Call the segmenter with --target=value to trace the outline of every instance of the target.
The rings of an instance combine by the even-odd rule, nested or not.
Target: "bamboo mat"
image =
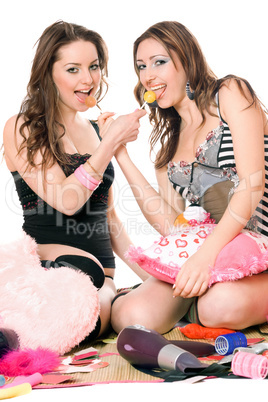
[[[123,382],[155,382],[159,381],[157,378],[141,372],[133,367],[124,359],[118,354],[116,343],[116,334],[111,332],[104,341],[100,340],[88,345],[83,345],[83,349],[78,347],[74,349],[66,356],[71,355],[79,351],[91,346],[98,350],[99,355],[105,355],[107,356],[100,357],[101,361],[109,363],[107,367],[102,368],[90,373],[78,373],[72,374],[72,378],[58,387],[71,386],[78,386],[102,383]],[[264,338],[264,341],[268,342],[268,324],[264,324],[260,327],[252,327],[243,331],[247,338]],[[164,336],[169,340],[185,340],[192,341],[186,337],[180,332],[179,328],[175,328]],[[196,341],[205,342],[214,344],[213,341],[209,342],[208,340],[198,339],[193,340]],[[35,388],[45,388],[46,385],[39,385]],[[107,338],[110,343],[107,343]],[[211,363],[215,361],[212,360]]]

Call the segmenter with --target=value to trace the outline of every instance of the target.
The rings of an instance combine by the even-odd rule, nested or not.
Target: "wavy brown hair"
[[[56,162],[67,163],[61,139],[65,133],[65,129],[63,125],[57,121],[58,103],[58,93],[52,78],[52,72],[53,64],[58,60],[60,47],[79,40],[87,41],[93,43],[96,47],[98,55],[101,74],[101,80],[100,87],[96,95],[96,101],[101,100],[108,90],[108,85],[105,78],[108,74],[107,64],[108,62],[108,51],[105,42],[99,34],[82,26],[65,22],[60,20],[46,28],[37,42],[38,44],[32,66],[30,78],[27,88],[27,94],[21,106],[16,122],[17,126],[18,119],[22,116],[24,121],[19,130],[23,140],[18,150],[19,154],[25,147],[27,150],[27,166],[36,167],[35,161],[35,157],[38,151],[41,151],[42,157],[41,168],[45,170]],[[25,132],[26,127],[30,136],[26,137]]]
[[[195,91],[194,100],[202,116],[203,120],[202,125],[205,121],[204,110],[211,114],[210,110],[212,105],[215,105],[215,96],[221,86],[225,84],[229,79],[233,78],[237,81],[240,91],[245,95],[242,88],[241,81],[245,83],[252,97],[252,104],[256,102],[257,98],[252,88],[248,82],[242,78],[231,75],[218,79],[208,65],[198,42],[191,32],[186,27],[180,23],[175,21],[163,21],[152,26],[148,29],[135,41],[133,50],[134,60],[134,66],[136,73],[139,79],[139,73],[137,62],[137,51],[140,43],[146,39],[152,38],[158,41],[165,49],[174,62],[171,51],[175,51],[181,62],[189,81],[191,89]],[[149,118],[153,128],[150,138],[151,152],[159,139],[161,147],[160,151],[157,155],[155,162],[156,169],[163,167],[172,159],[176,151],[179,139],[181,117],[173,107],[163,109],[159,108],[150,108]],[[144,102],[143,97],[146,90],[141,83],[140,78],[134,90],[135,96],[140,105]]]

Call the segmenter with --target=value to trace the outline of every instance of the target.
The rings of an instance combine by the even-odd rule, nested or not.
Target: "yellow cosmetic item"
[[[31,392],[32,388],[30,384],[28,383],[25,383],[12,387],[0,390],[0,400],[8,399],[11,398],[27,394]]]
[[[174,226],[184,225],[188,225],[188,220],[184,217],[183,213],[179,215],[178,216],[175,221],[174,224]]]

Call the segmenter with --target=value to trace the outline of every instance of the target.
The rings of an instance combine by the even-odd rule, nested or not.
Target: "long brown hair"
[[[23,140],[18,150],[19,154],[25,147],[27,150],[27,156],[28,166],[35,167],[35,156],[38,151],[41,151],[43,156],[41,166],[44,170],[53,165],[57,160],[65,165],[67,161],[60,138],[65,134],[65,127],[58,122],[56,118],[58,107],[58,93],[52,78],[52,72],[53,64],[57,61],[60,48],[65,45],[80,40],[88,41],[96,45],[101,73],[101,80],[100,87],[95,97],[98,102],[106,93],[108,89],[108,85],[105,79],[108,75],[107,62],[108,64],[108,51],[105,42],[99,34],[82,26],[65,22],[60,20],[47,27],[37,42],[38,44],[32,66],[30,78],[27,88],[27,94],[21,106],[16,122],[17,126],[18,119],[22,116],[24,121],[19,130]],[[24,131],[26,127],[30,133],[27,139]]]
[[[245,80],[235,76],[229,75],[219,80],[210,68],[207,63],[197,39],[193,35],[185,26],[178,22],[174,21],[163,21],[152,26],[148,29],[135,41],[133,50],[134,60],[134,67],[138,78],[138,82],[134,90],[135,96],[140,105],[144,102],[143,97],[146,90],[142,85],[139,78],[139,72],[136,61],[137,59],[137,52],[139,44],[146,39],[152,38],[158,41],[165,49],[174,62],[171,51],[172,49],[178,55],[187,76],[191,89],[195,91],[194,100],[202,116],[204,125],[205,119],[204,110],[211,114],[210,109],[211,105],[215,105],[215,96],[220,87],[230,78],[235,78],[242,92],[241,80],[247,85],[252,97],[252,104],[257,100],[256,96],[249,83]],[[158,169],[166,165],[174,156],[178,145],[180,129],[181,118],[175,109],[172,107],[165,109],[157,108],[151,108],[149,118],[153,126],[153,130],[150,137],[150,141],[151,151],[160,139],[161,148],[155,160],[155,167]]]

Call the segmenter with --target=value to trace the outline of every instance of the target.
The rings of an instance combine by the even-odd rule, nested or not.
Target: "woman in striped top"
[[[268,276],[266,272],[231,282],[218,283],[208,288],[210,272],[220,251],[246,227],[264,234],[263,241],[267,243],[268,225],[267,191],[265,187],[265,145],[268,132],[267,118],[263,107],[249,83],[245,80],[231,75],[219,80],[208,66],[196,38],[181,23],[168,21],[155,24],[137,39],[134,45],[135,69],[139,79],[134,93],[141,104],[144,93],[149,90],[154,91],[157,98],[158,108],[151,108],[149,116],[153,129],[150,140],[152,150],[160,141],[160,150],[156,155],[155,166],[159,192],[153,189],[131,161],[125,148],[117,152],[117,159],[128,181],[147,220],[164,236],[168,235],[177,216],[184,210],[187,203],[201,205],[217,223],[213,232],[193,256],[184,263],[177,277],[174,287],[154,278],[149,279],[135,290],[114,302],[112,320],[114,327],[117,331],[127,325],[138,323],[163,333],[171,329],[174,324],[185,315],[186,311],[195,312],[195,316],[204,326],[240,329],[264,322],[268,313]]]

